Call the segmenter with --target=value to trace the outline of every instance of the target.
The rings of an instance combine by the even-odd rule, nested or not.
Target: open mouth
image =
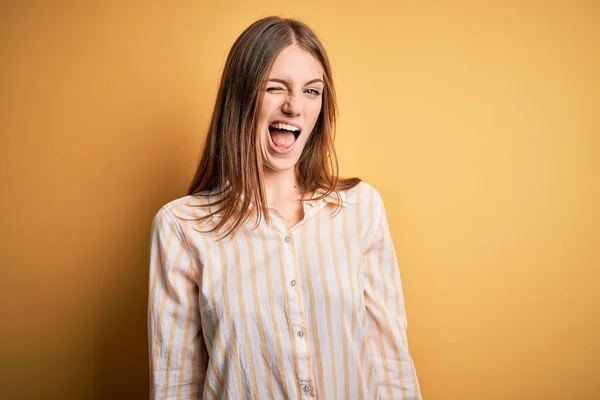
[[[272,143],[276,151],[283,153],[291,150],[297,139],[301,133],[301,131],[298,127],[291,125],[279,122],[271,123],[268,128]]]

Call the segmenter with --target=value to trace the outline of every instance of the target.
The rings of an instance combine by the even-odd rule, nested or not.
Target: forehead
[[[295,45],[290,45],[281,51],[276,58],[269,74],[269,78],[275,78],[284,79],[300,83],[314,79],[323,79],[323,70],[319,61],[310,53]]]

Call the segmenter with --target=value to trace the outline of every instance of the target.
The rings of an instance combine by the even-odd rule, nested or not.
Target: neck
[[[301,190],[297,182],[294,168],[283,171],[275,171],[266,167],[264,172],[265,182],[265,189],[268,204],[275,204],[287,201],[300,199]]]

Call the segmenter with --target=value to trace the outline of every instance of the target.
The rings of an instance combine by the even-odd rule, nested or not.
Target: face
[[[323,70],[319,62],[308,52],[295,45],[290,45],[282,50],[277,57],[269,74],[267,84],[263,91],[258,127],[261,140],[261,150],[264,162],[267,168],[277,172],[291,169],[295,166],[313,129],[321,111],[324,85],[323,78]]]

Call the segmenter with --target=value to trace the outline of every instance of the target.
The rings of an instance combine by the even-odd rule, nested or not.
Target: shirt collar
[[[324,201],[328,203],[338,205],[344,207],[347,205],[346,193],[342,191],[333,191],[323,198],[321,199],[316,199],[327,192],[323,189],[319,188],[312,193],[311,200],[304,202],[308,205],[312,207],[316,206],[318,203]],[[229,181],[226,181],[224,187],[226,187],[229,185]],[[244,194],[241,194],[240,199],[244,199]]]
[[[313,194],[312,199],[306,203],[311,206],[315,206],[320,201],[325,201],[325,202],[345,207],[347,203],[346,200],[346,196],[345,192],[341,191],[333,191],[326,196],[322,199],[315,199],[318,197],[326,193],[326,191],[322,189],[317,189]]]

